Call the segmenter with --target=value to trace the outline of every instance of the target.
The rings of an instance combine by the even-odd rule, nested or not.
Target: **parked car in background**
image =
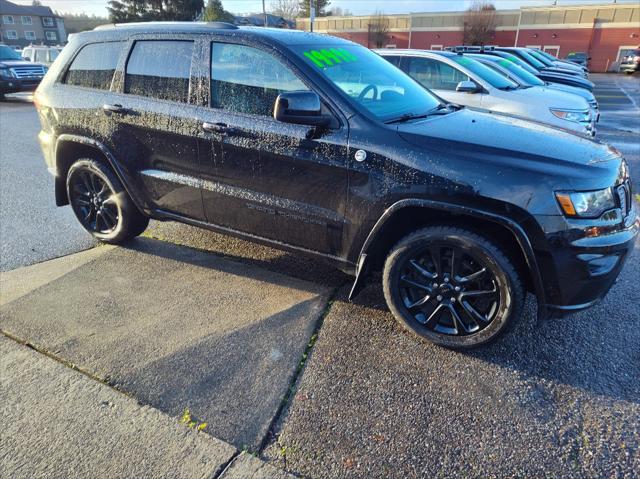
[[[5,45],[0,45],[0,100],[4,100],[6,94],[28,91],[34,91],[37,87],[47,71],[47,67],[39,63],[33,63],[23,60],[21,56],[13,49]]]
[[[620,71],[629,74],[640,71],[640,48],[633,50],[630,54],[623,57],[620,64]]]
[[[59,54],[62,48],[61,47],[40,45],[36,46],[31,45],[24,48],[22,52],[22,57],[27,61],[40,63],[49,66],[53,63]]]
[[[587,67],[588,65],[589,58],[586,52],[570,52],[565,58],[564,60],[569,61],[582,66]]]
[[[546,65],[550,67],[555,67],[567,69],[572,70],[584,75],[588,76],[589,70],[584,66],[579,65],[573,62],[566,61],[560,60],[552,55],[539,49],[529,49],[529,52]]]
[[[595,136],[595,120],[590,106],[585,99],[576,95],[569,95],[557,90],[533,88],[529,89],[521,88],[519,84],[465,54],[439,51],[384,49],[376,52],[404,71],[424,86],[449,102],[515,116],[568,129],[587,136]]]
[[[451,51],[458,51],[472,53],[484,53],[501,57],[509,60],[517,64],[526,70],[538,76],[541,80],[583,88],[592,91],[595,85],[589,80],[581,76],[570,74],[563,74],[536,67],[532,63],[509,52],[497,50],[492,46],[478,47],[480,46],[457,46],[455,47],[448,47],[444,50]]]
[[[243,27],[219,23],[180,22],[116,25],[74,35],[34,95],[41,126],[39,138],[47,166],[54,175],[56,204],[70,206],[84,228],[101,242],[120,243],[144,232],[150,217],[188,223],[328,261],[355,276],[350,298],[360,291],[372,271],[381,270],[385,299],[396,318],[414,334],[450,348],[469,348],[491,342],[521,318],[527,290],[537,295],[539,315],[560,314],[590,307],[605,296],[621,270],[636,240],[638,224],[626,162],[613,147],[543,124],[447,104],[371,50],[341,38],[289,30]]]
[[[538,56],[532,53],[531,49],[520,47],[495,47],[495,50],[510,53],[519,57],[541,71],[576,76],[580,78],[586,78],[587,74],[579,66],[575,66],[575,68],[571,68],[557,67],[549,61],[538,58]]]
[[[495,69],[517,83],[522,87],[543,87],[561,91],[566,93],[580,96],[588,102],[592,109],[593,114],[598,122],[600,116],[598,103],[595,97],[592,93],[585,89],[557,83],[545,82],[535,75],[526,70],[517,64],[506,59],[496,56],[484,54],[466,54]]]

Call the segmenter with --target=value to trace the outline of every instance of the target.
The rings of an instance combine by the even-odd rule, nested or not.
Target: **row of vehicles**
[[[608,292],[631,252],[639,227],[627,163],[618,151],[585,135],[594,118],[588,96],[566,92],[567,84],[543,85],[511,66],[510,58],[486,52],[375,52],[345,39],[297,31],[236,26],[224,23],[177,23],[118,24],[74,35],[33,95],[41,125],[39,139],[47,166],[54,175],[56,205],[69,205],[84,228],[101,242],[121,243],[144,232],[150,218],[183,222],[327,261],[354,276],[351,299],[380,271],[385,298],[392,313],[410,331],[441,346],[464,349],[492,342],[521,318],[527,291],[536,295],[540,317],[578,311],[594,305]],[[462,95],[523,94],[537,87],[545,93],[529,97],[538,104],[546,94],[556,101],[571,97],[578,116],[559,128],[545,122],[524,120],[520,111],[498,114],[495,107],[465,107],[461,100],[447,101],[448,91]],[[558,65],[540,70],[586,81],[586,71],[569,73]],[[569,112],[573,104],[551,104],[559,112]],[[412,67],[414,59],[433,61],[427,66]]]
[[[58,46],[30,45],[19,51],[9,46],[0,44],[0,101],[3,100],[6,94],[15,93],[26,91],[34,91],[37,87],[51,64],[55,61],[62,48]]]

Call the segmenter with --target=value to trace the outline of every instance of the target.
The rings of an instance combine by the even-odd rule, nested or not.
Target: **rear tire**
[[[118,244],[141,234],[148,226],[149,218],[140,212],[116,175],[111,169],[95,159],[85,158],[76,161],[70,168],[67,175],[67,194],[74,213],[81,224],[92,236],[105,243]]]
[[[388,306],[396,318],[411,332],[436,344],[455,349],[468,349],[491,343],[507,330],[520,316],[523,309],[525,295],[522,281],[507,255],[497,246],[482,236],[462,228],[437,226],[422,229],[408,235],[392,248],[385,263],[383,278],[383,289]]]

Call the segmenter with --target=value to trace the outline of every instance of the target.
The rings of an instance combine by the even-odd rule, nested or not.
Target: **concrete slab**
[[[235,448],[204,433],[199,433],[180,424],[176,420],[152,408],[139,406],[136,401],[55,361],[0,335],[1,380],[0,435],[2,446],[0,450],[0,477],[20,479],[43,477],[67,479],[71,477],[114,478],[168,477],[177,478],[205,478],[217,477],[237,452]]]
[[[125,248],[112,249],[36,290],[0,307],[0,329],[28,341],[105,380],[143,402],[177,417],[188,407],[196,419],[209,423],[208,432],[239,447],[258,448],[289,385],[290,380],[327,300],[327,288],[191,249],[149,239],[138,239]]]
[[[236,457],[220,477],[220,479],[292,479],[297,476],[289,474],[284,471],[264,462],[256,457],[244,452]]]

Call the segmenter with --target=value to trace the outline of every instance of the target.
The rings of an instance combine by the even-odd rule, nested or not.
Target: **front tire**
[[[520,316],[523,308],[525,295],[521,279],[508,257],[502,250],[484,237],[462,228],[437,226],[421,229],[407,236],[392,248],[386,260],[383,276],[383,289],[388,306],[396,318],[411,332],[436,344],[455,349],[467,349],[490,343],[507,330]]]
[[[86,158],[76,161],[70,168],[67,175],[67,194],[74,213],[81,224],[92,236],[103,242],[113,244],[121,243],[142,233],[148,225],[149,219],[138,210],[116,175],[109,167],[93,159]]]

